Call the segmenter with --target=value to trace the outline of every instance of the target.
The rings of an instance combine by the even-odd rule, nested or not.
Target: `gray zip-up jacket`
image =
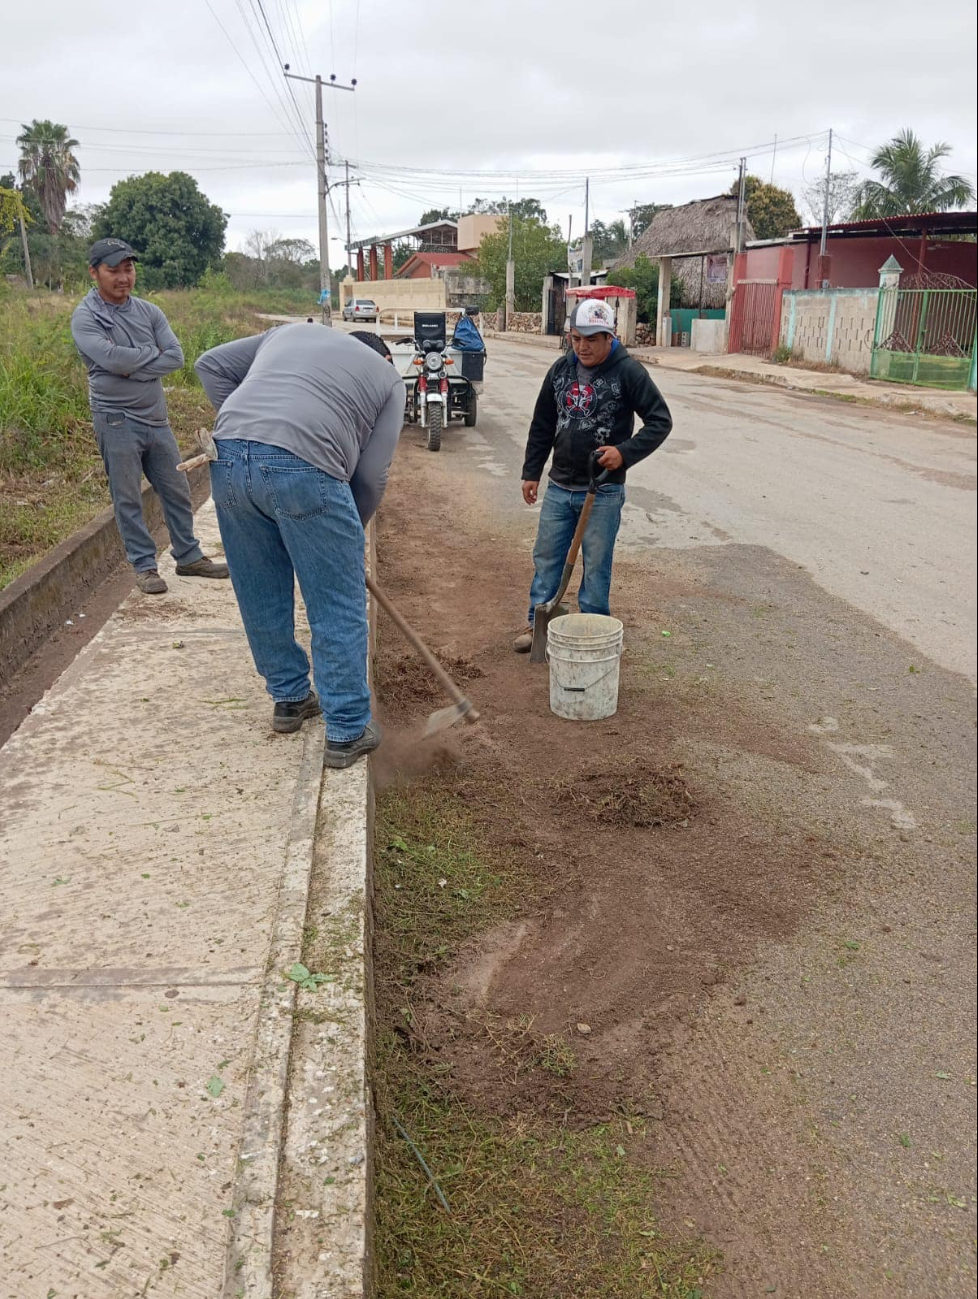
[[[74,311],[71,322],[72,338],[88,369],[90,404],[93,412],[121,414],[150,425],[162,426],[169,422],[161,378],[181,368],[185,362],[182,349],[162,310],[154,304],[137,297],[130,297],[124,305],[115,306],[105,301],[94,286]]]
[[[206,393],[218,412],[214,439],[239,439],[267,444],[286,450],[340,481],[349,482],[362,521],[366,525],[380,502],[403,422],[405,403],[405,383],[392,365],[367,346],[340,331],[309,323],[294,323],[213,348],[198,359],[194,366]]]

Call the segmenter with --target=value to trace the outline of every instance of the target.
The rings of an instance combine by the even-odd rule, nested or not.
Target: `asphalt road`
[[[976,612],[975,431],[965,426],[654,367],[651,372],[674,412],[674,431],[660,452],[630,472],[621,543],[634,547],[688,548],[724,542],[762,546],[806,569],[821,587],[867,614],[942,667],[975,679]],[[553,353],[492,339],[487,387],[477,431],[509,477],[513,509],[523,508],[510,477],[519,471],[531,405]]]

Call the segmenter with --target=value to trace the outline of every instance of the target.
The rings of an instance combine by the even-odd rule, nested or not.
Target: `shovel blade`
[[[530,653],[530,662],[539,663],[546,661],[548,634],[549,624],[554,617],[558,616],[561,611],[560,607],[552,604],[537,605],[534,612],[533,631]]]
[[[448,729],[464,719],[468,724],[473,724],[480,719],[480,714],[467,699],[461,703],[451,705],[435,711],[428,717],[422,733],[422,738],[427,738],[443,730]]]

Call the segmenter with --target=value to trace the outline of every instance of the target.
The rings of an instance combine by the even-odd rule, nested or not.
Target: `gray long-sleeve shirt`
[[[361,520],[366,524],[379,506],[404,418],[405,384],[392,365],[370,348],[338,330],[307,323],[296,323],[210,349],[194,366],[207,395],[219,413],[215,424],[214,439],[244,439],[283,448],[341,481],[349,481]]]
[[[90,404],[93,412],[119,413],[151,425],[167,425],[168,417],[161,377],[183,367],[185,356],[161,308],[150,302],[133,296],[120,306],[107,303],[93,287],[74,311],[71,322],[71,331],[76,346],[88,368]]]

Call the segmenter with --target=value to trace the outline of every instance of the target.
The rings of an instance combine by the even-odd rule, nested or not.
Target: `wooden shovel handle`
[[[450,698],[457,704],[468,706],[469,702],[445,670],[442,665],[371,577],[366,576],[366,587],[398,628],[402,634],[428,666]]]

